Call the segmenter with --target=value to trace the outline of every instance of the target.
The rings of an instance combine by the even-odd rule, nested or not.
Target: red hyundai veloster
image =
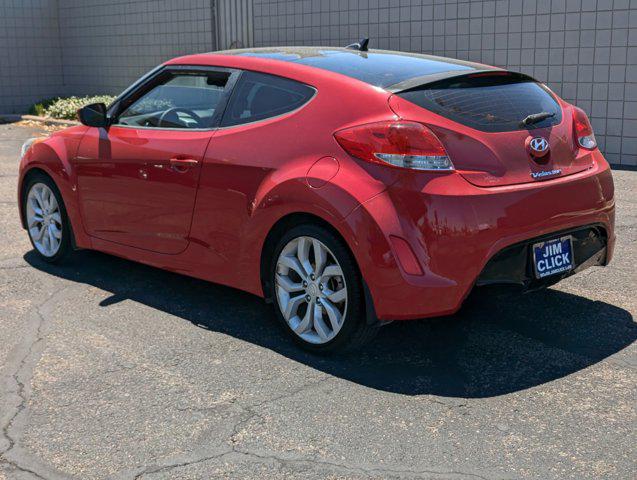
[[[36,251],[45,261],[57,262],[74,249],[93,249],[252,292],[272,302],[277,317],[297,342],[319,352],[358,346],[386,322],[455,313],[474,286],[513,283],[527,289],[543,287],[590,266],[608,264],[614,247],[614,191],[610,168],[600,152],[586,114],[528,76],[488,66],[432,56],[366,49],[365,41],[350,48],[295,47],[239,50],[187,56],[168,61],[136,82],[108,107],[97,103],[79,110],[81,125],[24,144],[20,166],[19,195],[21,218]]]

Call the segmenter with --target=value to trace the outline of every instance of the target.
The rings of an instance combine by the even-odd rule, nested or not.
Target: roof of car
[[[477,63],[430,55],[381,50],[361,51],[347,48],[291,46],[289,47],[271,47],[229,50],[213,52],[207,55],[243,56],[291,63],[318,68],[351,77],[390,91],[398,91],[445,78],[471,73],[498,70],[502,69]],[[185,61],[188,56],[180,58]]]

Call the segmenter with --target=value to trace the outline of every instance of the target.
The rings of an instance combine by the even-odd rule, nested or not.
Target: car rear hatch
[[[401,119],[417,121],[427,124],[443,143],[457,171],[473,184],[482,187],[502,186],[547,180],[573,174],[590,168],[593,162],[590,150],[580,149],[575,138],[573,116],[575,107],[561,101],[546,87],[526,75],[505,71],[490,71],[453,76],[394,92],[389,101],[392,109]],[[532,150],[531,141],[535,138],[548,140],[548,151]],[[542,140],[533,142],[533,146],[543,147]]]

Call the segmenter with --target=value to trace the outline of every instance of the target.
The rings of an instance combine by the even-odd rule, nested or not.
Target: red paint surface
[[[320,188],[324,186],[338,173],[339,167],[338,161],[333,157],[326,156],[318,160],[311,166],[306,175],[308,185],[313,188]]]

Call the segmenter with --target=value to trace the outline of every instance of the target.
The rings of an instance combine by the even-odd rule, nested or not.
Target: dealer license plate
[[[573,268],[573,257],[572,238],[571,235],[535,244],[533,246],[533,258],[536,277],[541,278],[569,271]]]

